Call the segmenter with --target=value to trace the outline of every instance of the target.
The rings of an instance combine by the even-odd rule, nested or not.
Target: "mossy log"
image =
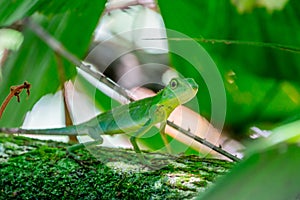
[[[232,163],[222,160],[202,158],[195,156],[174,156],[162,154],[146,154],[146,156],[159,166],[157,169],[152,169],[140,163],[136,156],[135,152],[129,149],[108,148],[104,147],[97,147],[101,159],[97,159],[85,149],[76,151],[76,159],[68,154],[66,149],[70,144],[48,141],[44,141],[18,136],[9,136],[4,134],[0,134],[0,177],[1,181],[0,192],[0,199],[110,199],[192,199],[202,192],[219,177],[227,172],[233,165]]]

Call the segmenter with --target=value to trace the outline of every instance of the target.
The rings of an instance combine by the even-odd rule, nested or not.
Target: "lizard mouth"
[[[186,87],[185,85],[184,89],[181,94],[177,96],[178,101],[179,99],[180,104],[183,104],[187,102],[193,98],[196,94],[198,90],[198,84],[193,80],[195,79],[190,78],[186,78],[185,81]]]
[[[189,84],[194,91],[197,91],[198,89],[198,84],[193,80],[195,79],[189,78],[186,79]]]

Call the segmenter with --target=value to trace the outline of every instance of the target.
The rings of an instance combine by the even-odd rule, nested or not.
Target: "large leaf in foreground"
[[[281,126],[274,129],[269,137],[260,139],[249,146],[246,151],[246,158],[234,168],[232,170],[229,174],[223,177],[215,185],[202,195],[200,199],[241,199],[245,200],[250,199],[279,199],[299,199],[300,195],[299,184],[300,186],[300,175],[299,171],[300,167],[300,149],[299,145],[300,137],[300,121],[295,121]]]
[[[274,200],[291,199],[299,199],[300,195],[299,184],[300,186],[300,175],[299,171],[300,165],[300,149],[298,144],[280,144],[266,151],[254,154],[239,164],[227,175],[220,180],[216,182],[216,185],[207,191],[204,195],[200,195],[199,199],[211,200],[216,199],[246,200],[255,199],[270,199]]]

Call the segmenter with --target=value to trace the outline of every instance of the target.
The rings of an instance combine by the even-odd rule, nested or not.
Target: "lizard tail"
[[[42,135],[54,135],[75,136],[80,135],[80,126],[69,126],[67,127],[60,128],[46,129],[31,129],[13,128],[0,128],[0,132],[2,133],[11,134],[23,134]]]

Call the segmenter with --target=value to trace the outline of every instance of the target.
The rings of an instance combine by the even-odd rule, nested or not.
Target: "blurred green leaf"
[[[36,6],[39,1],[40,0],[32,0],[28,1],[18,0],[13,1],[1,0],[0,3],[0,26],[6,26],[10,25],[16,21],[22,19],[23,17],[31,15],[34,11],[34,7]]]
[[[300,182],[300,176],[299,172],[300,162],[299,158],[300,154],[300,149],[299,145],[300,139],[300,120],[282,125],[274,129],[269,137],[260,139],[254,142],[247,147],[244,160],[238,163],[236,167],[232,169],[230,173],[223,177],[212,187],[205,193],[201,195],[199,199],[223,199],[228,197],[228,194],[233,194],[227,199],[296,199],[300,198],[300,192],[299,188]]]
[[[270,199],[274,200],[291,199],[300,199],[300,193],[299,187],[300,183],[300,175],[299,171],[300,163],[300,149],[298,144],[282,144],[277,145],[272,148],[262,152],[257,152],[241,162],[228,174],[215,183],[215,185],[199,196],[199,199],[211,200],[216,199],[246,200],[255,199]]]
[[[252,154],[253,152],[262,151],[269,148],[279,144],[281,143],[285,143],[296,144],[300,142],[300,120],[298,120],[293,122],[282,125],[273,129],[270,135],[266,138],[261,138],[256,141],[252,144],[246,149],[246,154]]]
[[[0,88],[0,101],[2,102],[5,97],[9,92],[9,87],[13,85],[17,85],[22,83],[26,80],[32,84],[31,95],[27,100],[23,95],[20,104],[15,101],[11,101],[5,111],[0,123],[1,126],[11,126],[15,127],[21,125],[25,116],[26,112],[30,110],[35,103],[44,95],[48,93],[54,93],[64,81],[73,77],[76,73],[75,67],[70,63],[54,53],[53,51],[30,31],[25,29],[23,32],[24,36],[24,42],[17,53],[12,53],[3,68],[3,81]],[[76,2],[72,1],[51,1],[51,3],[41,0],[31,4],[20,1],[9,1],[1,2],[2,6],[11,12],[14,10],[19,13],[12,17],[8,17],[6,11],[0,15],[0,19],[1,25],[8,25],[23,17],[34,14],[32,18],[39,23],[71,52],[81,58],[84,56],[90,43],[92,34],[103,10],[105,1],[100,0],[89,2],[81,0]]]
[[[216,63],[223,79],[227,95],[227,112],[226,119],[227,125],[235,125],[235,127],[244,127],[248,124],[257,121],[274,121],[281,120],[300,111],[299,85],[300,65],[300,58],[298,54],[258,46],[221,44],[201,43]],[[228,0],[213,1],[197,0],[186,1],[182,0],[175,1],[167,0],[158,0],[160,10],[167,28],[183,33],[192,38],[224,39],[226,40],[264,42],[280,44],[285,45],[300,46],[300,25],[299,16],[300,4],[295,0],[290,0],[281,11],[269,12],[263,8],[257,8],[248,13],[240,14],[235,6]],[[208,117],[211,115],[211,98],[208,92],[207,86],[203,79],[194,69],[192,65],[179,56],[172,55],[171,59],[175,68],[185,76],[194,78],[198,81],[200,88],[197,96],[201,107],[201,114]],[[286,92],[283,82],[288,84],[293,93]],[[175,47],[170,45],[171,50]],[[181,43],[186,42],[178,40]]]

